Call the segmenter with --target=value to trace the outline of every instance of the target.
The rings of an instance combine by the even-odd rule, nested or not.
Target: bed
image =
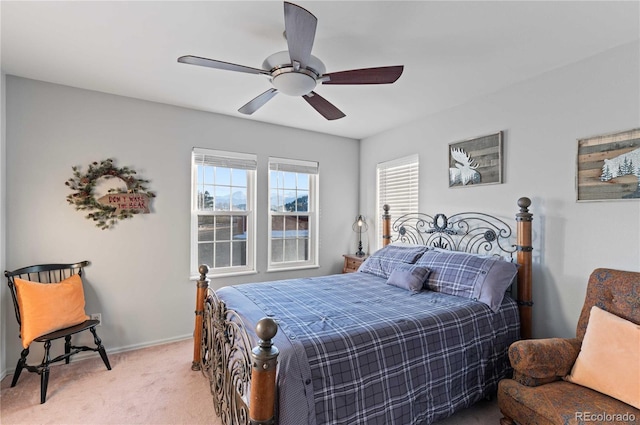
[[[435,214],[412,214],[392,220],[387,205],[383,215],[383,248],[369,257],[356,273],[228,286],[215,291],[209,290],[206,266],[201,266],[196,297],[196,319],[193,370],[201,370],[210,381],[215,409],[224,424],[276,424],[284,425],[319,424],[430,424],[495,393],[499,381],[511,373],[506,351],[514,340],[531,337],[531,228],[530,199],[520,197],[514,228],[498,217],[482,213]]]

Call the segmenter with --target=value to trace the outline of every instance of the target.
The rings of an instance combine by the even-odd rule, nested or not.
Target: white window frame
[[[268,267],[267,271],[277,271],[310,268],[318,267],[318,239],[319,230],[318,219],[319,167],[317,162],[292,159],[269,157],[269,168],[268,185],[269,189],[268,222]],[[286,216],[289,215],[295,216],[302,215],[308,215],[308,227],[309,251],[308,260],[302,261],[274,262],[272,248],[272,225],[274,216]],[[301,214],[298,212],[272,211],[272,202],[271,198],[272,182],[272,171],[284,171],[309,174],[309,186],[308,211]]]
[[[199,148],[193,148],[191,159],[192,169],[191,192],[191,229],[190,258],[191,278],[199,278],[198,249],[199,242],[198,233],[198,216],[245,216],[247,229],[246,250],[246,265],[215,268],[213,265],[209,265],[208,277],[216,277],[247,274],[256,273],[256,185],[257,155]],[[234,210],[224,211],[198,210],[197,187],[197,162],[204,160],[221,167],[247,170],[247,205],[245,211]]]
[[[383,245],[382,234],[382,214],[384,205],[389,203],[392,220],[394,220],[405,214],[411,213],[415,213],[419,211],[419,158],[418,154],[412,155],[377,164],[376,169],[376,183],[377,207],[376,222],[377,236],[376,241],[377,249],[381,249]]]

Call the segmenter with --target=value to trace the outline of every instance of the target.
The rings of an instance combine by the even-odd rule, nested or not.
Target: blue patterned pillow
[[[413,264],[428,248],[425,246],[418,246],[388,245],[374,253],[363,262],[358,271],[375,275],[387,279],[398,264]]]
[[[517,265],[494,256],[487,256],[451,251],[430,249],[419,258],[416,264],[430,269],[431,273],[426,285],[428,289],[480,301],[486,304],[495,312],[499,310],[504,294],[517,275]]]
[[[391,285],[417,293],[423,289],[429,275],[430,271],[428,268],[403,263],[396,266],[390,275],[386,283]]]

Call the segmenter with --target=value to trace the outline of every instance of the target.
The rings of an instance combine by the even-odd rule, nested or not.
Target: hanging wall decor
[[[579,139],[578,144],[576,183],[578,201],[631,200],[640,201],[640,128],[619,132]]]
[[[150,191],[147,186],[149,180],[141,179],[136,177],[136,171],[128,167],[119,168],[114,165],[112,159],[107,159],[100,162],[94,162],[90,164],[86,173],[82,173],[79,166],[72,166],[73,176],[64,183],[74,192],[67,196],[67,202],[75,206],[76,210],[89,211],[85,218],[93,220],[98,228],[105,229],[113,227],[117,221],[130,218],[137,214],[150,212],[149,201],[156,196],[154,192]],[[112,179],[115,178],[120,179],[126,186],[125,190],[118,188],[110,188],[104,196],[96,198],[95,189],[101,179]]]
[[[503,131],[497,133],[453,143],[449,143],[449,188],[475,186],[480,185],[502,183],[502,147]]]

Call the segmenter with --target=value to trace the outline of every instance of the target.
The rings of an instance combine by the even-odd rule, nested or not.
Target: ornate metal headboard
[[[484,213],[470,212],[465,212],[447,216],[439,213],[433,216],[424,213],[406,214],[396,219],[391,226],[391,242],[398,241],[435,247],[456,251],[478,254],[496,255],[514,260],[514,254],[517,250],[513,240],[514,233],[511,227],[504,221],[496,217]],[[384,214],[389,214],[389,205],[384,205]]]
[[[512,227],[497,217],[483,213],[467,212],[455,214],[448,217],[443,214],[432,216],[420,213],[404,215],[396,219],[392,225],[389,205],[385,205],[382,220],[382,228],[383,246],[398,240],[404,242],[444,248],[450,250],[491,255],[497,255],[514,260],[519,264],[517,282],[517,300],[519,307],[521,323],[521,336],[526,339],[532,335],[532,242],[532,230],[531,226],[533,214],[529,211],[531,200],[522,196],[517,203],[520,209],[515,218],[515,241],[512,242]]]

